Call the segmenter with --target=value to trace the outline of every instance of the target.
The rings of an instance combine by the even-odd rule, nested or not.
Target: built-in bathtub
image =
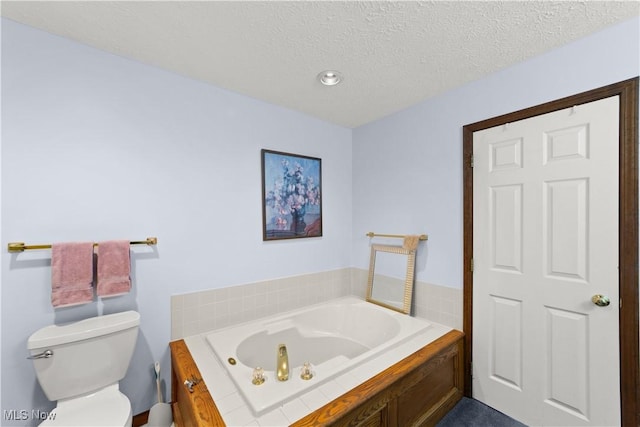
[[[301,427],[320,425],[359,425],[372,416],[380,418],[381,425],[433,425],[462,397],[463,383],[462,333],[440,324],[402,314],[354,297],[345,297],[237,325],[188,336],[170,343],[172,358],[172,399],[176,426],[191,425],[195,426],[290,425]],[[277,345],[282,343],[287,346],[291,368],[289,381],[280,382],[276,378]],[[252,385],[253,369],[258,366],[265,368],[267,379],[262,385]],[[300,378],[300,366],[307,361],[313,364],[313,379],[305,381]],[[228,363],[231,357],[236,365]]]
[[[399,313],[353,297],[346,297],[284,314],[204,334],[213,351],[255,416],[259,416],[289,400],[334,378],[344,372],[369,360],[391,348],[398,346],[418,334],[432,327],[431,322]],[[276,372],[277,350],[279,344],[286,344],[290,369],[289,380],[278,382]],[[258,366],[264,370],[266,381],[259,385],[252,384],[253,372]],[[306,361],[312,366],[313,378],[306,380],[301,378],[301,368]]]

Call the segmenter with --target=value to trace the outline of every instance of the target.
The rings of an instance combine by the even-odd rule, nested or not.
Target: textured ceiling
[[[636,1],[514,1],[510,2],[446,1],[288,1],[192,1],[96,1],[62,2],[1,1],[1,12],[4,17],[126,57],[159,67],[224,88],[348,127],[355,127],[385,116],[440,93],[640,14],[640,3]],[[314,78],[324,69],[337,69],[345,78],[338,86],[324,87]]]

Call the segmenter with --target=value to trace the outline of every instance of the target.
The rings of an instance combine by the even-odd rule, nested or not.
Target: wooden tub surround
[[[213,401],[204,381],[199,381],[191,387],[194,392],[190,392],[184,382],[188,379],[201,379],[202,377],[199,370],[188,349],[184,340],[179,340],[170,343],[171,357],[171,367],[172,407],[174,422],[177,427],[206,426],[225,426],[223,419]]]
[[[358,426],[369,427],[378,426],[393,427],[416,426],[433,426],[462,398],[464,389],[463,332],[452,330],[429,344],[294,423],[291,427],[316,426]],[[186,379],[198,380],[202,377],[183,339],[170,343],[172,359],[172,397],[175,426],[195,427],[226,426],[204,382],[200,380],[193,387],[192,394],[184,383]]]

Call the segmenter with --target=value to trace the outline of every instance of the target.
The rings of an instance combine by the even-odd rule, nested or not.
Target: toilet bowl
[[[96,317],[61,326],[53,325],[43,328],[32,334],[27,343],[39,383],[48,399],[57,402],[57,406],[39,426],[131,426],[132,414],[130,401],[119,389],[119,382],[126,374],[135,346],[141,316],[135,310]]]

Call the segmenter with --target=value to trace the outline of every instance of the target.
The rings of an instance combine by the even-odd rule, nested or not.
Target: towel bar
[[[407,235],[384,234],[380,234],[372,232],[369,232],[365,235],[371,238],[375,236],[380,237],[403,238],[407,237]],[[423,234],[419,236],[419,240],[423,241],[428,239],[428,236],[425,234]]]
[[[27,245],[22,242],[13,242],[8,244],[8,251],[13,253],[18,252],[22,252],[26,250],[51,249],[52,245],[51,244],[33,245]],[[152,245],[157,245],[157,237],[149,237],[145,240],[141,241],[130,241],[130,245],[137,245],[141,244]],[[98,246],[98,243],[94,243],[94,247]]]

